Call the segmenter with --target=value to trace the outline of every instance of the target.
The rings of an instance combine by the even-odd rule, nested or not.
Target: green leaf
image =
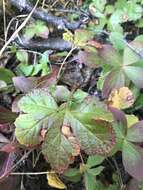
[[[46,38],[44,39],[48,38],[49,33],[49,29],[48,28],[45,24],[45,23],[39,20],[37,20],[37,21],[27,26],[25,32],[24,36],[29,39],[33,38],[35,35],[39,37]]]
[[[16,67],[17,73],[18,75],[31,76],[31,75],[33,71],[34,67],[33,65],[29,65],[24,63],[20,63],[17,67],[17,69]]]
[[[127,4],[126,9],[129,20],[130,21],[136,21],[136,20],[141,18],[142,16],[142,7],[138,4],[134,2],[130,1],[128,1]]]
[[[96,9],[100,10],[102,12],[104,9],[107,2],[107,0],[93,0],[93,3]]]
[[[105,120],[111,122],[113,121],[113,117],[106,104],[100,101],[96,98],[91,96],[87,96],[80,104],[76,104],[76,107],[75,105],[74,110],[71,110],[72,114],[77,118],[86,124],[86,123],[90,122],[89,123],[93,124],[93,120],[97,120],[100,119]],[[89,121],[88,119],[89,117]]]
[[[118,68],[121,64],[122,66],[122,58],[121,54],[110,45],[104,45],[102,49],[97,51],[99,52],[99,55],[102,59],[103,60],[103,64],[108,64],[115,68]]]
[[[109,20],[107,24],[107,29],[112,32],[117,32],[123,34],[123,27],[118,23],[114,24],[116,23],[113,23]]]
[[[97,141],[95,134],[87,128],[86,127],[86,126],[77,119],[70,113],[70,112],[66,114],[65,122],[70,125],[73,131],[73,133],[77,139],[78,139],[81,146],[81,148],[83,151],[84,149],[87,154],[92,154],[96,152],[97,147],[97,143],[96,139]]]
[[[43,118],[39,118],[39,119],[34,117],[32,114],[22,114],[16,119],[15,123],[16,127],[15,134],[18,141],[22,144],[27,146],[31,146],[36,145],[40,143],[39,138],[40,134],[40,130],[42,129],[44,117]]]
[[[75,168],[70,168],[64,172],[64,176],[68,177],[72,177],[76,176],[80,174],[79,169]]]
[[[139,28],[142,28],[143,26],[143,20],[141,19],[140,19],[136,22],[135,26]]]
[[[89,5],[89,10],[92,15],[98,18],[103,18],[104,17],[104,13],[103,12],[106,2],[106,0],[97,0],[95,1]]]
[[[0,81],[0,92],[5,90],[6,88],[7,90],[7,85],[5,81],[1,80]]]
[[[127,76],[136,86],[136,87],[141,88],[143,88],[143,78],[141,77],[143,72],[143,68],[142,67],[134,66],[130,65],[132,66],[124,66],[124,71]]]
[[[12,84],[12,78],[15,76],[13,72],[5,68],[2,68],[1,66],[0,71],[0,80],[5,82],[7,84]]]
[[[30,93],[29,93],[25,96],[19,101],[18,105],[21,111],[28,113],[37,114],[37,115],[41,114],[41,115],[46,113],[47,114],[57,110],[57,105],[55,101],[51,95],[49,94],[47,90],[41,89],[37,89],[35,90],[34,90]]]
[[[16,56],[19,61],[26,64],[28,63],[28,55],[27,51],[23,50],[19,50],[16,52]]]
[[[120,23],[124,22],[123,18],[124,12],[122,10],[116,9],[118,10],[115,10],[113,14],[111,16],[109,20],[109,22],[113,29],[115,27],[116,29],[116,25],[117,27]],[[114,29],[113,31],[115,31]]]
[[[108,185],[110,186],[105,189],[107,190],[119,190],[120,189],[119,185],[115,184],[116,185]]]
[[[72,163],[72,155],[74,152],[74,148],[73,146],[67,138],[61,133],[61,129],[62,121],[56,120],[58,121],[55,121],[50,129],[49,129],[42,147],[42,151],[45,156],[50,163],[52,168],[60,173],[67,169],[69,164]]]
[[[35,34],[35,30],[33,26],[31,25],[32,26],[28,26],[25,31],[24,36],[25,38],[29,39],[33,38]]]
[[[108,15],[113,13],[114,11],[114,6],[112,5],[107,5],[105,8],[105,14]]]
[[[45,51],[42,55],[39,61],[40,65],[41,63],[42,69],[42,76],[43,76],[49,73],[49,69],[48,65],[49,61],[49,56],[48,51]]]
[[[117,129],[117,134],[116,134],[118,138],[118,131],[120,131],[119,134],[123,134],[120,136],[126,136],[127,132],[127,119],[123,111],[119,110],[116,108],[111,107],[109,108],[112,114],[113,114],[114,119],[113,126],[115,131],[115,133]],[[115,124],[115,128],[114,126]]]
[[[70,181],[75,182],[75,183],[81,180],[81,176],[82,176],[79,170],[80,169],[74,168],[70,168],[64,172],[64,175],[66,178],[67,179]]]
[[[105,158],[105,157],[98,155],[92,155],[94,156],[89,156],[87,162],[88,167],[90,168],[97,165],[101,164]]]
[[[127,46],[124,50],[123,60],[123,64],[126,65],[130,65],[136,62],[141,61],[141,57],[138,56],[140,55],[136,55],[138,54],[134,52],[131,48]],[[137,40],[133,41],[129,44],[135,51],[140,52],[142,51],[143,47],[143,42],[141,41],[135,41]]]
[[[88,95],[88,94],[80,89],[77,89],[75,93],[73,95],[74,101],[77,102],[82,102]]]
[[[123,69],[125,73],[128,77],[138,88],[142,88],[143,86],[143,82],[142,77],[139,77],[142,75],[143,69],[143,62],[141,58],[138,54],[136,54],[141,52],[143,47],[143,43],[142,41],[138,41],[134,40],[134,41],[130,43],[130,45],[137,53],[136,53],[131,49],[132,48],[126,47],[124,51],[123,64],[124,64]]]
[[[143,95],[141,93],[139,97],[138,96],[135,102],[132,107],[133,107],[134,110],[137,110],[143,106]]]
[[[127,1],[125,0],[119,0],[121,1],[117,1],[115,4],[115,7],[118,9],[123,9],[126,5]]]
[[[105,16],[100,18],[99,17],[99,21],[97,26],[96,27],[97,32],[99,29],[99,31],[102,30],[107,23],[107,21],[108,21],[106,17]]]
[[[65,122],[71,126],[73,133],[78,140],[81,146],[81,149],[85,151],[86,153],[90,155],[98,153],[99,154],[103,155],[107,154],[111,151],[114,146],[115,140],[114,136],[114,132],[112,131],[112,127],[109,122],[102,120],[96,120],[89,118],[89,122],[87,118],[87,122],[86,120],[86,114],[83,114],[85,113],[81,111],[81,115],[80,115],[76,112],[69,113],[71,112],[66,113]]]
[[[127,125],[129,129],[132,125],[133,125],[139,121],[138,117],[134,115],[126,115],[128,125]]]
[[[143,42],[143,35],[141,34],[142,35],[138,35],[135,39],[135,41]]]
[[[98,175],[103,171],[104,167],[102,166],[100,166],[95,168],[89,169],[87,171],[88,173],[94,176],[97,176]]]
[[[96,180],[94,176],[87,172],[85,172],[84,176],[85,186],[86,190],[97,190],[95,189],[96,185]]]
[[[73,160],[73,158],[79,154],[80,148],[88,154],[95,154],[97,153],[102,155],[108,154],[113,148],[115,144],[115,134],[112,128],[112,124],[113,118],[111,113],[107,110],[107,106],[103,103],[99,103],[96,98],[92,97],[87,97],[82,103],[77,101],[73,107],[73,103],[74,99],[70,102],[64,103],[58,107],[53,97],[49,93],[49,91],[42,89],[35,89],[30,93],[25,96],[19,101],[18,105],[22,114],[20,114],[15,123],[16,127],[16,137],[20,143],[26,145],[30,145],[30,146],[39,144],[43,142],[42,150],[45,156],[51,165],[53,169],[59,172],[64,171]],[[42,130],[46,130],[47,134],[43,136],[42,134]],[[62,129],[68,128],[68,133]]]
[[[39,64],[35,63],[37,64],[33,65],[33,70],[31,74],[29,75],[33,76],[37,75],[42,69],[42,64]]]
[[[90,31],[82,29],[78,29],[75,31],[74,38],[74,44],[78,46],[82,46],[81,47],[86,45],[86,42],[93,38],[94,34],[92,31]]]
[[[47,39],[49,34],[49,29],[48,28],[44,23],[44,22],[38,20],[38,22],[37,20],[34,26],[35,28],[35,32],[36,36],[37,36]]]
[[[135,142],[143,142],[143,121],[139,121],[139,122],[133,125],[128,129],[126,138],[128,141]]]
[[[122,152],[123,156],[123,164],[125,168],[126,171],[132,176],[136,179],[140,181],[141,180],[143,180],[143,149],[140,147],[129,142],[125,140],[123,144],[123,148]]]
[[[125,45],[124,42],[124,38],[123,40],[124,36],[120,33],[116,32],[111,32],[109,37],[110,41],[113,45],[114,48],[120,50],[124,49]]]
[[[52,97],[53,96],[57,102],[65,102],[69,100],[71,92],[70,94],[70,92],[66,86],[60,85],[58,85],[55,87],[56,88],[52,90],[52,89],[51,88],[52,92],[51,90]]]
[[[55,114],[57,110],[57,105],[56,103],[50,94],[45,90],[35,89],[37,90],[34,90],[30,93],[23,97],[21,99],[18,103],[19,109],[25,113],[23,114],[22,114],[17,118],[15,122],[16,128],[16,136],[18,140],[21,144],[30,145],[34,145],[39,143],[39,132],[46,123],[46,121],[50,115]],[[48,126],[49,125],[45,126],[48,127]]]

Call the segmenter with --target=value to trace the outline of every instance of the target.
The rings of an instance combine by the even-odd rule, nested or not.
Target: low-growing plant
[[[123,24],[128,22],[131,21],[135,23],[136,25],[141,27],[142,25],[142,23],[140,19],[142,16],[142,1],[134,0],[136,1],[124,0],[117,0],[113,2],[115,3],[111,3],[106,0],[93,0],[89,2],[88,1],[87,5],[91,14],[96,18],[98,19],[97,24],[96,22],[96,27],[93,25],[91,26],[97,30],[101,30],[105,28],[107,28],[108,31],[112,32],[116,32],[117,35],[123,34]]]
[[[47,164],[46,171],[37,173],[47,175],[48,184],[53,187],[60,189],[67,189],[66,184],[67,180],[73,183],[83,182],[86,190],[115,190],[124,189],[122,182],[122,172],[118,166],[116,155],[120,154],[120,162],[126,173],[132,178],[129,190],[132,189],[132,181],[138,188],[142,188],[143,176],[143,121],[138,112],[143,106],[143,97],[142,93],[143,83],[142,72],[143,74],[143,35],[136,36],[132,35],[131,41],[127,38],[131,31],[125,26],[131,23],[136,29],[137,34],[143,25],[142,19],[142,0],[118,0],[114,1],[100,0],[87,0],[84,2],[76,2],[81,4],[81,9],[76,8],[71,15],[72,11],[66,10],[69,20],[63,17],[49,16],[53,19],[51,25],[46,23],[45,14],[47,17],[47,12],[42,13],[42,9],[36,9],[36,13],[33,17],[38,14],[38,20],[31,19],[20,33],[19,38],[21,42],[17,39],[14,41],[25,48],[21,49],[13,45],[10,52],[15,54],[16,64],[12,70],[7,66],[0,67],[0,88],[2,105],[0,105],[0,152],[5,152],[6,155],[2,161],[0,175],[0,180],[9,175],[18,165],[15,160],[14,152],[20,152],[20,157],[25,152],[22,158],[18,163],[36,150],[38,153],[38,159],[41,154]],[[90,76],[83,86],[80,82],[77,84],[67,83],[61,79],[69,65],[76,66],[73,73],[81,72],[79,78],[84,79],[85,75],[89,72]],[[106,172],[106,166],[108,162],[111,167],[114,165],[110,175],[111,180],[102,179]],[[36,39],[43,52],[34,51],[24,45],[25,41],[29,44],[32,43],[33,49],[37,49]],[[52,51],[46,50],[46,42],[43,48],[44,40],[48,42],[48,50],[49,48],[53,39]],[[63,47],[59,47],[58,39]],[[19,173],[12,173],[12,175],[19,175]],[[57,14],[61,14],[60,8]],[[8,108],[12,105],[12,111]],[[4,101],[5,95],[8,100]],[[41,16],[45,18],[41,21]],[[85,68],[88,72],[83,72]],[[75,80],[72,75],[71,80]],[[44,0],[41,5],[44,6]],[[56,31],[60,31],[57,35]],[[27,172],[21,174],[29,174]],[[59,25],[56,24],[60,21]]]
[[[27,96],[22,97],[18,104],[21,113],[15,121],[16,129],[15,134],[19,143],[28,147],[33,147],[37,145],[40,145],[43,154],[53,170],[58,173],[64,173],[74,161],[75,157],[80,156],[82,151],[89,155],[101,155],[105,157],[110,156],[119,150],[122,151],[123,161],[124,166],[127,172],[140,181],[143,177],[142,160],[142,148],[136,144],[142,142],[142,127],[143,123],[142,121],[134,123],[131,121],[131,117],[126,118],[123,112],[113,107],[109,107],[104,103],[99,101],[94,97],[90,96],[84,92],[79,90],[71,93],[65,86],[56,86],[56,88],[42,89],[36,89],[26,95]],[[81,163],[80,168],[80,172],[84,174],[87,185],[89,190],[91,185],[90,182],[94,175],[98,175],[103,168],[102,167],[91,169],[94,164],[94,158],[92,161],[92,156],[88,158],[87,165]],[[100,157],[103,162],[103,157]],[[95,165],[96,165],[96,158],[95,160]],[[100,164],[100,159],[98,164]]]

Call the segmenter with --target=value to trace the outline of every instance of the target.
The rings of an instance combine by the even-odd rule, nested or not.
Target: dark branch
[[[20,46],[27,49],[34,50],[42,51],[43,50],[49,50],[47,49],[61,51],[70,50],[72,47],[72,43],[62,40],[64,39],[58,38],[52,38],[41,40],[41,38],[38,42],[38,40],[27,40],[26,38],[22,37],[19,39],[15,39],[15,42]]]
[[[74,22],[72,23],[70,22],[66,19],[61,17],[57,17],[50,14],[41,9],[36,9],[33,14],[32,17],[38,19],[42,20],[57,27],[58,29],[62,29],[66,28],[72,30],[74,30],[80,27],[80,25],[84,23],[86,21],[79,20],[81,21]],[[27,0],[9,0],[11,4],[21,11],[24,11],[26,13],[30,13],[32,11],[33,7],[33,5]]]

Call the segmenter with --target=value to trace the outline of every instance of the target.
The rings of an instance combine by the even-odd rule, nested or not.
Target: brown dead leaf
[[[57,80],[57,75],[59,71],[59,67],[58,67],[54,65],[53,67],[52,65],[52,69],[51,73],[45,76],[39,77],[37,82],[37,86],[35,87],[40,88],[46,88],[50,86],[51,85],[55,84]]]

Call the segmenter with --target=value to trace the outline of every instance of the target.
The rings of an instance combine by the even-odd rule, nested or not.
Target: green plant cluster
[[[88,10],[98,23],[96,25],[91,22],[84,28],[71,31],[65,30],[62,37],[65,41],[73,43],[73,47],[78,50],[73,53],[74,60],[79,64],[82,64],[91,69],[97,69],[102,68],[99,79],[97,82],[97,87],[102,93],[104,99],[102,101],[79,88],[75,88],[71,89],[64,85],[58,84],[56,79],[57,73],[51,77],[51,83],[47,80],[50,73],[50,60],[48,51],[38,54],[37,51],[31,59],[31,53],[26,50],[12,47],[11,52],[15,53],[17,61],[19,62],[14,71],[0,67],[0,91],[4,93],[15,93],[19,97],[13,110],[16,114],[0,107],[0,123],[14,123],[15,127],[15,136],[19,144],[27,148],[34,148],[40,149],[46,160],[50,165],[51,169],[65,178],[75,183],[83,178],[85,183],[86,190],[106,189],[107,190],[116,190],[120,189],[120,184],[118,179],[114,179],[112,185],[104,185],[98,178],[105,170],[104,162],[110,158],[114,157],[116,153],[121,152],[123,165],[126,172],[135,179],[142,183],[143,179],[143,150],[142,146],[143,138],[143,121],[138,119],[134,114],[138,110],[143,107],[143,96],[141,90],[143,87],[143,35],[135,36],[133,41],[128,41],[125,37],[128,33],[125,25],[132,23],[139,30],[143,25],[142,16],[143,10],[142,6],[143,0],[119,0],[112,2],[104,0],[86,0],[81,9]],[[37,21],[29,24],[23,32],[27,40],[36,37],[48,38],[49,31],[45,23]],[[107,43],[100,43],[96,41],[97,34],[103,33],[108,36]],[[60,52],[57,57],[63,58],[67,56],[67,52]],[[72,167],[78,156],[81,160],[78,166]],[[82,157],[82,153],[86,155],[86,159]],[[30,59],[35,61],[30,64]],[[9,116],[8,121],[5,115]]]

